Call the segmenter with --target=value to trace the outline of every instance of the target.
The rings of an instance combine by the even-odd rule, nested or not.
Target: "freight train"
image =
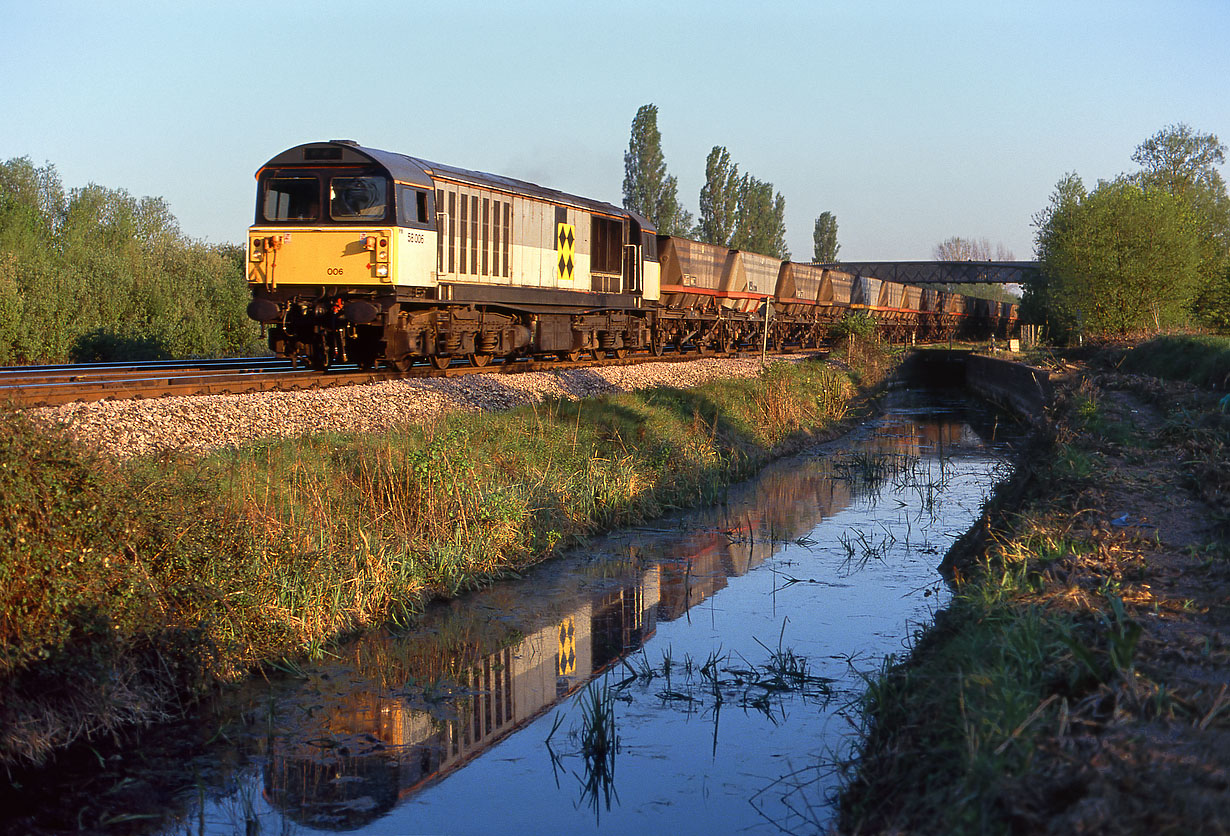
[[[651,221],[624,208],[528,183],[335,140],[303,144],[278,154],[257,171],[256,217],[247,239],[247,276],[252,295],[247,314],[267,330],[270,348],[279,356],[323,369],[342,361],[373,369],[379,362],[403,371],[422,361],[441,369],[459,359],[481,367],[496,358],[556,356],[565,359],[622,357],[631,352],[727,353],[747,348],[818,347],[832,325],[853,312],[872,316],[890,339],[1008,336],[1016,326],[1017,306],[891,282],[656,233]]]

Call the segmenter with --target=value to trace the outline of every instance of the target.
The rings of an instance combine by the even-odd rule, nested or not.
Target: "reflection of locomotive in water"
[[[443,649],[432,638],[422,642],[373,637],[356,648],[379,673],[379,684],[329,697],[330,688],[313,691],[313,725],[298,734],[275,736],[265,778],[266,798],[296,821],[320,829],[351,829],[385,814],[400,799],[455,770],[514,731],[527,724],[639,646],[656,630],[657,573],[651,570],[634,579],[626,579],[527,635],[492,639],[491,625],[458,631],[463,637]],[[434,707],[388,692],[389,686],[429,681],[442,697]]]
[[[657,234],[648,220],[618,207],[512,179],[441,165],[344,141],[305,144],[280,153],[259,170],[256,220],[248,239],[249,316],[268,328],[270,346],[280,357],[303,358],[322,368],[337,360],[370,367],[381,361],[402,370],[421,360],[442,368],[458,357],[482,366],[494,357],[612,355],[644,350],[660,355],[666,349],[727,352],[760,344],[814,346],[850,311],[865,311],[893,336],[944,339],[958,332],[976,336],[1004,335],[1015,329],[1018,307],[870,278]]]
[[[489,590],[487,595],[532,596],[538,617],[520,632],[458,604],[424,631],[404,637],[372,636],[354,646],[355,668],[371,680],[341,694],[324,679],[306,691],[307,707],[281,707],[278,714],[293,718],[286,733],[272,735],[264,790],[269,801],[295,820],[319,828],[346,829],[373,820],[422,787],[445,776],[534,719],[639,648],[656,632],[659,624],[675,620],[725,587],[729,578],[740,576],[768,560],[779,548],[854,504],[862,491],[878,488],[841,478],[832,459],[823,458],[812,467],[772,467],[754,482],[732,488],[725,506],[689,515],[693,527],[655,540],[648,532],[612,570],[585,579],[570,575],[534,585],[532,591]],[[877,455],[915,457],[931,449],[963,445],[968,429],[958,422],[929,427],[904,420],[887,424],[865,447]],[[416,683],[430,683],[431,700],[407,698]],[[505,598],[496,608],[518,610]]]

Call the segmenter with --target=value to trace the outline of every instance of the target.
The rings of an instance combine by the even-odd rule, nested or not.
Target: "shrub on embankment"
[[[377,623],[409,620],[431,596],[450,596],[530,564],[585,535],[719,497],[724,487],[841,419],[854,388],[846,375],[820,363],[774,364],[758,379],[718,381],[690,390],[660,388],[580,401],[552,401],[503,413],[451,414],[430,427],[410,426],[388,434],[333,434],[254,444],[201,457],[184,456],[116,463],[77,449],[65,433],[38,427],[14,412],[0,417],[0,499],[8,511],[0,523],[0,762],[38,761],[74,738],[158,717],[187,695],[269,660],[317,651],[339,635]]]

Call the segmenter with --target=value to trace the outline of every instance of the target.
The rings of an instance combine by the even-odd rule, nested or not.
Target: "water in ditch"
[[[951,543],[972,524],[988,491],[1008,472],[1014,429],[984,407],[946,393],[897,391],[885,399],[884,414],[837,442],[777,463],[754,480],[731,489],[723,505],[675,516],[601,538],[516,580],[433,609],[413,631],[372,634],[334,651],[334,656],[243,687],[192,723],[161,730],[139,751],[97,752],[99,766],[60,795],[85,821],[109,821],[116,832],[223,834],[348,832],[369,833],[772,833],[821,831],[831,818],[838,763],[853,752],[863,680],[890,654],[900,655],[948,596],[937,566]]]

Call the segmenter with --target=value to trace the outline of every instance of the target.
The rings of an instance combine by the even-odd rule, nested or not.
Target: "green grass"
[[[115,463],[80,450],[61,432],[34,425],[17,413],[0,414],[0,496],[8,513],[0,521],[5,547],[0,554],[0,762],[37,761],[74,738],[154,718],[214,683],[243,675],[261,664],[324,651],[337,638],[377,624],[410,621],[432,597],[452,596],[523,568],[588,535],[719,498],[724,488],[841,419],[854,389],[848,377],[821,363],[773,364],[757,379],[720,381],[687,390],[661,388],[580,401],[551,401],[502,413],[450,414],[431,426],[409,426],[383,434],[337,433],[258,443],[201,457],[185,455]]]
[[[1054,621],[1028,606],[1006,608],[977,601],[986,591],[955,601],[926,640],[937,649],[923,666],[901,665],[890,656],[877,674],[869,677],[862,708],[874,721],[864,728],[863,762],[842,796],[842,816],[848,832],[997,832],[1006,831],[1001,810],[1004,775],[1012,774],[1028,761],[1033,748],[1029,720],[1046,695],[1051,659],[1062,652],[1064,633]],[[884,810],[895,811],[885,821]]]
[[[1201,386],[1223,391],[1230,389],[1230,336],[1162,336],[1148,341],[1128,352],[1122,364],[1122,370],[1173,380],[1184,380]]]

